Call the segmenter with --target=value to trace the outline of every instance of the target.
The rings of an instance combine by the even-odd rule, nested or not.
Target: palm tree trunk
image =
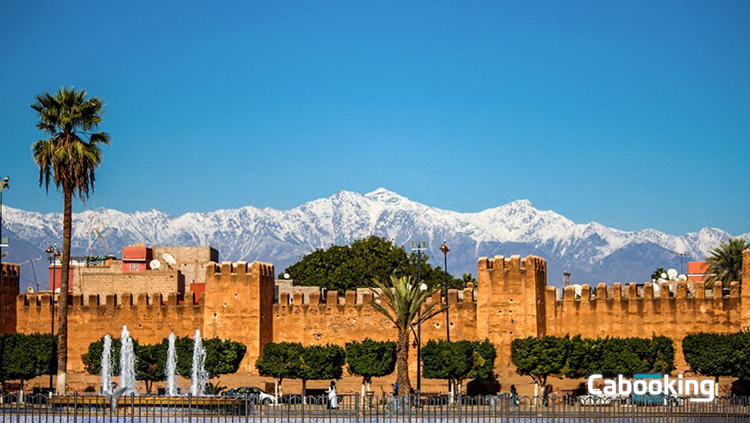
[[[408,395],[411,389],[408,364],[409,352],[409,331],[404,331],[399,333],[397,345],[397,371],[398,393],[400,395]]]
[[[58,347],[58,357],[57,394],[62,395],[66,394],[67,376],[67,350],[68,312],[68,297],[69,275],[72,222],[72,189],[63,187],[64,193],[63,239],[63,245],[61,271],[61,278],[59,302]]]

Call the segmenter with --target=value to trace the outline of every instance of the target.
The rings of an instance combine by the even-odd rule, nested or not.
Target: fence
[[[171,397],[140,395],[124,396],[118,399],[99,395],[75,395],[55,396],[7,394],[0,397],[0,422],[66,423],[113,422],[148,423],[157,422],[200,423],[208,422],[225,423],[231,422],[276,423],[391,422],[395,423],[446,422],[580,422],[593,421],[618,422],[750,422],[750,397],[721,397],[709,403],[699,403],[676,397],[663,398],[655,397],[646,401],[635,401],[631,398],[593,397],[550,397],[544,400],[527,397],[512,397],[508,394],[476,397],[459,396],[452,402],[446,396],[410,397],[338,395],[336,407],[331,407],[327,396],[285,396],[277,401],[267,400],[261,401],[256,397]]]

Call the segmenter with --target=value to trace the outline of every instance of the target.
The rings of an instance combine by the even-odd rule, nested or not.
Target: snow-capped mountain
[[[120,254],[123,245],[140,242],[150,245],[209,245],[218,249],[222,260],[260,260],[275,263],[278,273],[314,249],[347,243],[372,234],[388,238],[400,245],[407,245],[410,240],[427,240],[430,246],[429,255],[435,264],[443,263],[438,248],[444,239],[450,247],[448,266],[452,274],[476,273],[476,258],[483,256],[522,254],[535,254],[548,259],[548,279],[550,284],[561,285],[563,270],[571,270],[573,282],[583,283],[645,281],[656,267],[680,269],[680,252],[686,265],[688,260],[702,260],[712,248],[732,236],[718,228],[704,228],[697,232],[675,237],[652,229],[630,232],[606,227],[596,222],[578,224],[552,211],[538,210],[526,199],[476,213],[462,213],[434,208],[408,199],[396,193],[381,188],[367,194],[341,191],[328,198],[318,199],[285,211],[251,207],[171,216],[155,210],[127,213],[108,209],[90,210],[74,215],[73,254],[83,255],[91,248],[98,254]],[[36,265],[34,270],[27,266],[22,269],[23,286],[32,286],[36,277],[43,284],[45,259],[40,260],[47,245],[61,245],[62,214],[44,214],[5,207],[3,217],[4,235],[9,235],[11,246],[7,260]],[[750,233],[741,236],[750,241]]]

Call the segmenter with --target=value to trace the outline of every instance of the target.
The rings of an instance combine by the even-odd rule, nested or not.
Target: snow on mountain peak
[[[97,227],[110,250],[96,252],[118,254],[122,246],[137,242],[145,242],[152,245],[211,245],[218,249],[224,260],[268,261],[283,269],[314,249],[343,244],[371,235],[386,237],[401,246],[416,238],[430,241],[428,255],[433,258],[440,256],[439,245],[446,238],[451,246],[450,269],[457,274],[476,271],[477,257],[499,254],[535,254],[547,259],[549,280],[556,281],[563,269],[573,271],[577,283],[612,281],[646,280],[655,267],[679,267],[681,253],[688,259],[703,259],[710,250],[731,236],[717,228],[706,228],[680,236],[669,235],[653,229],[629,232],[611,228],[595,222],[578,224],[553,211],[536,209],[529,200],[524,199],[475,213],[465,213],[439,209],[416,202],[384,188],[379,188],[366,194],[342,190],[328,197],[307,202],[290,210],[248,207],[172,216],[155,210],[127,213],[106,209],[96,209],[74,214],[74,255],[87,253],[90,227]],[[21,262],[38,257],[46,246],[61,243],[61,214],[29,212],[4,206],[6,214],[3,224],[11,237],[10,260]]]

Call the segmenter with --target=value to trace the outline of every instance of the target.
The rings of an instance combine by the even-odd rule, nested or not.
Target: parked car
[[[678,396],[666,395],[659,394],[661,395],[633,395],[629,398],[632,404],[638,406],[663,406],[667,405],[672,406],[678,406],[684,404],[684,399]]]
[[[576,400],[577,403],[582,406],[603,405],[619,404],[622,403],[622,398],[618,396],[612,396],[592,395],[582,395],[577,397]]]
[[[233,398],[248,398],[253,402],[259,404],[268,405],[275,404],[277,401],[275,396],[267,393],[259,388],[255,387],[236,387],[221,393],[221,396]]]

